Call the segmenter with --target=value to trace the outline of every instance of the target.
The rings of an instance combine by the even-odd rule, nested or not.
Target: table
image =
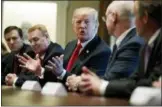
[[[70,92],[68,92],[68,96],[61,97],[55,96],[51,96],[43,95],[38,91],[34,91],[22,90],[17,88],[13,88],[8,86],[2,86],[2,92],[1,90],[2,98],[2,106],[68,106],[89,106],[108,106],[106,105],[112,106],[116,105],[117,106],[124,106],[129,105],[129,101],[128,99],[114,98],[109,98],[93,96],[87,96],[82,94]]]

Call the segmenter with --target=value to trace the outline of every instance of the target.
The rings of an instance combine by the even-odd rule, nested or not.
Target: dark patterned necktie
[[[117,46],[118,45],[114,44],[112,52],[110,58],[109,59],[109,63],[111,61],[113,57],[116,50],[117,50]]]
[[[149,59],[150,57],[151,51],[151,47],[148,45],[146,45],[144,55],[144,71],[146,72],[148,64]]]

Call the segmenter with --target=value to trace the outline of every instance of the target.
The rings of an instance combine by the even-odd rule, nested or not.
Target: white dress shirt
[[[123,40],[129,32],[133,29],[135,28],[133,27],[129,29],[122,33],[121,36],[118,37],[116,41],[117,48],[118,48]]]

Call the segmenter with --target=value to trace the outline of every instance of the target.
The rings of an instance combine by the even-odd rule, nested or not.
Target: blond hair
[[[48,36],[48,32],[46,27],[45,26],[41,24],[36,24],[38,25],[35,25],[28,29],[28,33],[30,33],[36,30],[40,30],[41,31],[43,35]]]

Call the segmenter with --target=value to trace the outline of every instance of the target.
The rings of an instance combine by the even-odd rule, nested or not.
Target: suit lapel
[[[74,68],[75,70],[76,66],[79,70],[79,66],[82,66],[88,59],[91,54],[92,54],[93,50],[95,50],[96,46],[100,43],[100,40],[98,36],[95,36],[93,40],[92,38],[92,42],[91,40],[84,49],[83,49],[78,58],[72,67],[72,71],[71,69],[72,72]]]
[[[147,45],[146,43],[142,49],[141,47],[140,60],[139,69],[141,77],[142,75],[143,77],[146,72],[145,71],[145,65],[144,61],[145,55],[145,48]]]
[[[128,43],[126,42],[131,38],[133,37],[131,36],[135,36],[136,32],[136,29],[134,28],[130,31],[129,31],[125,38],[122,40],[117,50],[112,54],[111,55],[109,59],[107,70],[111,68],[111,67],[114,62],[117,55],[120,50],[121,48],[122,50],[122,46],[126,44],[124,43]]]
[[[42,65],[43,67],[53,52],[52,47],[53,47],[53,43],[51,42],[47,49],[45,53],[45,55],[42,61]]]
[[[110,58],[109,58],[107,70],[110,69],[113,63],[114,62],[117,55],[116,55],[118,50],[117,50],[112,54],[111,54]]]
[[[160,47],[162,42],[161,41],[162,41],[161,35],[159,34],[159,36],[157,37],[157,39],[154,41],[154,45],[152,51],[151,52],[150,58],[148,62],[147,72],[151,71],[149,69],[152,67],[153,64],[156,64],[155,60],[156,61],[157,57],[159,57],[158,54],[161,51],[161,49]],[[160,32],[161,33],[161,32]]]
[[[122,40],[118,48],[119,50],[126,42],[127,44],[127,40],[128,42],[130,38],[133,38],[131,37],[136,35],[136,28],[134,28],[130,31],[129,31],[125,38]]]
[[[71,57],[77,44],[77,40],[76,40],[73,42],[68,46],[66,47],[69,48],[65,50],[64,57],[64,64],[65,70]]]

